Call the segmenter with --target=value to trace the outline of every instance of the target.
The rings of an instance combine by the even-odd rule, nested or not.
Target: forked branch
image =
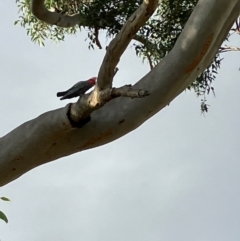
[[[121,96],[136,98],[143,97],[149,94],[147,90],[140,90],[126,89],[126,86],[116,89],[112,88],[112,81],[117,69],[116,67],[119,61],[121,56],[126,49],[131,40],[133,39],[137,32],[140,28],[151,16],[154,12],[158,5],[159,0],[144,0],[140,7],[136,10],[123,26],[121,30],[111,42],[106,50],[106,54],[103,61],[99,71],[97,84],[93,92],[89,95],[87,95],[79,99],[77,103],[72,104],[70,110],[69,119],[77,123],[82,120],[86,119],[92,112],[101,107],[113,98]]]

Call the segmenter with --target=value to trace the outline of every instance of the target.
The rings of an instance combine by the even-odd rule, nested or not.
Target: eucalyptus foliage
[[[136,55],[149,62],[151,68],[155,66],[165,56],[170,52],[183,29],[198,0],[163,0],[152,18],[140,29],[135,38],[134,44]],[[45,5],[50,10],[70,15],[80,13],[84,20],[85,28],[88,32],[89,48],[96,46],[101,47],[98,38],[98,31],[102,29],[108,38],[112,38],[119,32],[123,25],[131,15],[141,4],[142,0],[87,0],[46,0]],[[63,41],[66,35],[75,34],[82,29],[82,25],[69,28],[63,28],[56,26],[51,26],[38,20],[30,11],[30,0],[16,0],[20,13],[19,18],[14,24],[19,24],[25,28],[32,41],[44,46],[45,40],[50,39],[54,41]],[[211,85],[215,78],[220,65],[221,60],[218,53],[212,63],[188,88],[195,91],[198,96],[204,96],[201,100],[201,108],[202,112],[207,112],[208,108],[205,96],[211,91],[215,91]]]

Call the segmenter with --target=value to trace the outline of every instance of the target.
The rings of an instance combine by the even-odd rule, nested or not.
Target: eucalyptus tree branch
[[[56,26],[67,28],[72,27],[78,24],[82,26],[86,26],[85,19],[79,14],[71,15],[71,16],[56,12],[52,12],[47,9],[44,4],[44,0],[31,0],[31,10],[34,16],[35,16],[40,20],[48,24],[53,25],[58,25]]]
[[[107,48],[107,52],[105,56],[102,64],[99,71],[98,77],[98,81],[95,89],[101,90],[112,86],[112,81],[114,74],[114,70],[118,63],[122,54],[123,54],[131,40],[133,39],[137,32],[145,23],[152,15],[158,6],[159,0],[144,0],[140,7],[136,10],[123,26],[121,30],[111,42]]]

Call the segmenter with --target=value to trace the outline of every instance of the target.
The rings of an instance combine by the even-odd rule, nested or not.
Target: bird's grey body
[[[59,92],[57,93],[57,97],[61,97],[60,100],[68,99],[76,97],[80,97],[88,90],[95,85],[96,81],[96,77],[94,77],[86,81],[80,81],[78,82],[69,89],[65,91]]]

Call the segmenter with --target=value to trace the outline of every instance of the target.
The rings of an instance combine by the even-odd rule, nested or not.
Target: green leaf
[[[1,219],[7,223],[8,223],[8,220],[5,214],[1,211],[0,212],[0,219]]]
[[[6,197],[1,197],[2,200],[5,201],[12,201],[8,198]]]

